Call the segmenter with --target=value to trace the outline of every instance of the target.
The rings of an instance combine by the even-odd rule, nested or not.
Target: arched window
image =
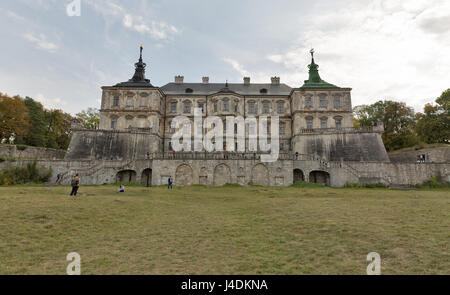
[[[264,89],[260,89],[260,93],[263,94],[267,94],[267,89],[263,88]]]
[[[185,93],[193,93],[194,92],[193,89],[189,88],[186,88],[185,91]]]

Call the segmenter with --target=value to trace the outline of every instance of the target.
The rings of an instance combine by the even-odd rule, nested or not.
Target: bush
[[[370,184],[358,183],[347,183],[343,186],[346,188],[386,188],[389,187],[385,184],[383,183],[374,183]]]
[[[434,177],[426,181],[419,185],[416,185],[417,188],[450,188],[450,183],[448,182],[443,182],[436,177]]]
[[[235,183],[227,183],[222,186],[224,187],[242,187],[242,185]]]
[[[5,161],[6,160],[5,157],[1,156],[0,157],[0,163]]]
[[[323,185],[318,183],[306,182],[302,181],[298,181],[289,187],[302,188],[317,188],[319,187],[324,188],[327,187]]]
[[[36,160],[34,162],[26,164],[26,167],[13,167],[7,170],[0,171],[0,185],[10,185],[32,183],[43,183],[47,182],[50,178],[52,174],[52,169],[40,168],[38,169]]]
[[[17,150],[22,151],[23,151],[28,147],[26,145],[18,144],[20,145],[16,145]]]

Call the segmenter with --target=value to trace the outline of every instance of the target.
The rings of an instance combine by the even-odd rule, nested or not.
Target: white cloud
[[[148,17],[144,17],[139,15],[134,15],[126,10],[125,8],[113,2],[109,1],[88,0],[87,3],[98,12],[109,19],[114,18],[122,23],[125,28],[133,30],[139,33],[146,34],[157,40],[169,40],[175,35],[180,33],[180,30],[174,26],[162,21],[148,20]]]
[[[39,93],[34,97],[36,101],[39,101],[45,108],[50,109],[60,109],[67,104],[66,103],[66,102],[59,98],[49,98],[44,96],[43,94]]]
[[[248,76],[251,74],[246,70],[245,70],[241,64],[235,60],[228,58],[223,58],[224,61],[230,64],[233,68],[235,70],[242,76]]]
[[[34,35],[32,33],[28,33],[23,35],[24,39],[34,44],[36,48],[49,52],[53,53],[57,51],[58,47],[55,43],[48,41],[46,36],[44,34]]]
[[[296,42],[289,49],[266,56],[267,60],[281,64],[286,71],[288,81],[294,81],[294,87],[302,86],[302,81],[293,78],[297,76],[299,67],[304,72],[303,78],[307,79],[307,71],[306,67],[310,60],[308,52],[311,43],[316,49],[316,62],[320,65],[321,75],[324,80],[345,87],[353,87],[353,104],[371,103],[380,99],[390,98],[403,101],[412,106],[418,111],[422,109],[424,101],[433,101],[441,92],[449,87],[448,79],[450,72],[450,57],[448,53],[450,42],[450,2],[441,0],[423,1],[414,1],[372,0],[370,5],[360,6],[354,5],[337,10],[323,11],[320,15],[314,14],[303,19],[305,24],[297,37]]]

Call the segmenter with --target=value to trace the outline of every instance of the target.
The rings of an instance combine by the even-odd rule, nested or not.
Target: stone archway
[[[189,165],[185,164],[181,164],[181,165],[177,167],[174,181],[175,185],[185,186],[186,185],[192,185],[193,183],[193,171],[191,167]]]
[[[227,183],[231,183],[231,169],[225,164],[220,164],[214,168],[214,185],[219,186],[223,185]]]
[[[293,182],[294,184],[299,181],[304,181],[304,174],[302,170],[300,169],[294,169],[293,172]]]
[[[152,185],[152,169],[148,168],[146,169],[144,169],[141,176],[141,183],[147,187]]]
[[[252,170],[252,183],[256,185],[260,185],[267,186],[269,185],[269,172],[267,167],[263,164],[258,164],[254,166]]]
[[[309,175],[309,180],[310,182],[317,183],[328,186],[330,185],[330,175],[328,172],[324,171],[311,171]]]
[[[126,183],[135,182],[136,180],[136,171],[132,170],[120,170],[116,175],[116,182],[121,182]]]

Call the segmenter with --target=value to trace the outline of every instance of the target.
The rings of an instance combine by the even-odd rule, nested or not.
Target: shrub
[[[434,177],[430,179],[422,183],[423,184],[416,185],[417,188],[450,188],[450,183],[448,182],[443,182],[439,179],[436,177]]]
[[[17,150],[22,151],[23,151],[28,147],[26,145],[18,144],[20,145],[16,145]]]
[[[0,157],[0,163],[5,161],[6,160],[5,157],[1,156]]]
[[[52,174],[52,170],[41,167],[42,168],[37,168],[37,162],[36,161],[27,164],[25,167],[14,167],[7,169],[9,170],[0,171],[0,185],[9,185],[31,183],[43,183],[47,182],[50,178]]]
[[[315,188],[319,187],[323,188],[327,186],[317,183],[307,182],[302,181],[298,181],[289,187],[302,188]]]
[[[386,188],[389,187],[385,184],[383,183],[374,183],[370,184],[358,183],[347,183],[343,186],[346,188]]]
[[[236,183],[227,183],[222,186],[224,187],[241,187],[241,185]]]

